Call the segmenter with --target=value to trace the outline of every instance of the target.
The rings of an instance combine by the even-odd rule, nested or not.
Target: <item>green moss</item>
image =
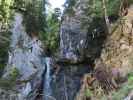
[[[93,95],[91,90],[90,89],[86,89],[85,94],[86,97],[91,97]]]
[[[13,69],[12,67],[10,74],[9,73],[10,77],[10,81],[11,80],[15,81],[19,75],[19,70],[18,69],[14,67]]]

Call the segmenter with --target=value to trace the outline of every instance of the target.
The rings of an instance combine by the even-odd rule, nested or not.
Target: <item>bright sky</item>
[[[59,7],[57,8],[61,8],[62,11],[63,9],[62,5],[64,4],[66,0],[49,0],[50,3],[52,7],[52,9]]]

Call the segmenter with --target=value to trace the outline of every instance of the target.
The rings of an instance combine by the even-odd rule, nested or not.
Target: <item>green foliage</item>
[[[107,3],[107,12],[109,16],[112,15],[118,15],[119,13],[120,8],[121,0],[108,0]]]
[[[10,17],[11,13],[10,5],[11,7],[13,4],[13,0],[0,0],[0,22],[4,24],[3,25],[4,27],[8,27]]]
[[[121,88],[116,92],[117,91],[113,91],[111,94],[111,96],[112,100],[121,100],[125,98],[129,93],[130,92],[133,90],[133,73],[131,73],[133,72],[129,73],[128,77],[128,81],[126,83],[122,84]],[[107,95],[103,96],[101,100],[107,100],[107,96],[105,96]]]
[[[8,79],[2,78],[0,78],[0,88],[6,89],[9,90],[13,89],[16,84],[16,80],[20,74],[19,73],[18,69],[14,67],[14,68],[11,69],[9,73],[9,78]]]
[[[59,41],[59,32],[60,22],[59,18],[60,14],[60,11],[56,12],[50,12],[47,16],[46,20],[47,24],[47,28],[45,33],[41,33],[40,36],[45,43],[46,47],[51,51],[51,53],[55,52],[58,47]]]
[[[46,13],[46,9],[45,7],[47,3],[46,0],[28,0],[23,4],[26,6],[21,6],[26,9],[24,13],[24,23],[26,27],[26,31],[29,35],[33,36],[31,35],[39,35],[40,38],[51,52],[53,52],[57,49],[58,45],[58,36],[60,23],[59,19],[61,12],[59,8],[57,8],[52,12],[48,11],[47,15]],[[31,2],[28,2],[29,1]]]
[[[36,34],[37,34],[42,31],[45,32],[46,23],[45,20],[45,3],[44,5],[45,0],[22,0],[24,1],[19,0],[17,1],[16,2],[16,6],[17,4],[21,4],[22,5],[18,5],[16,8],[21,10],[20,11],[24,12],[24,16],[25,20],[24,18],[24,23],[26,27],[26,31],[29,35]],[[23,3],[20,3],[21,2]]]
[[[53,12],[48,12],[48,14],[46,14],[46,10],[45,6],[48,4],[46,0],[25,0],[27,1],[23,0],[16,0],[16,5],[15,3],[17,9],[19,8],[23,9],[21,8],[25,9],[24,14],[24,23],[26,27],[26,32],[31,36],[38,36],[39,34],[40,39],[44,42],[46,42],[43,44],[47,45],[47,47],[51,50],[55,50],[56,47],[57,49],[57,34],[59,31],[59,26],[58,17],[60,14],[60,10],[58,9],[56,9],[56,12],[52,13]]]
[[[73,7],[76,3],[76,0],[66,0],[65,4],[64,5],[65,9],[64,13],[68,13],[69,15],[73,15],[74,13]]]
[[[128,82],[131,83],[133,82],[133,72],[130,72],[128,75]]]
[[[117,91],[113,91],[108,95],[104,93],[103,89],[99,88],[101,87],[94,88],[96,89],[87,88],[85,92],[85,96],[87,97],[91,97],[92,99],[99,100],[108,100],[109,97],[111,100],[123,100],[127,95],[128,97],[128,95],[133,89],[133,72],[130,72],[127,76],[127,82],[124,83],[120,85],[120,87]]]
[[[18,69],[14,67],[15,68],[12,68],[9,75],[10,75],[10,80],[13,80],[14,81],[18,78],[19,74],[19,70]]]
[[[90,89],[86,89],[85,94],[86,97],[91,97],[93,95],[91,90]]]
[[[15,85],[15,81],[4,79],[0,79],[0,88],[7,89],[8,90],[12,89]]]
[[[0,78],[3,73],[5,66],[4,64],[0,64]]]
[[[7,63],[8,53],[9,45],[9,41],[5,41],[5,40],[0,38],[0,63],[1,65],[5,65],[6,61]],[[8,32],[2,32],[4,33],[0,33],[0,35],[7,38],[7,39],[11,39],[8,37],[10,37],[10,33]],[[4,69],[0,69],[2,71]]]
[[[0,70],[4,68],[4,65],[2,64],[0,64]]]
[[[128,77],[128,81],[125,85],[124,83],[123,85],[119,91],[117,92],[113,92],[112,95],[113,100],[121,100],[127,96],[129,92],[131,92],[133,89],[133,83],[132,85],[133,81],[133,74],[129,76]]]
[[[96,17],[103,17],[104,13],[103,11],[103,7],[102,0],[88,0],[87,2],[86,0],[86,4],[85,7],[86,5],[85,9],[82,10],[84,10],[86,15]],[[117,15],[120,13],[118,13],[120,8],[121,0],[106,0],[106,2],[107,12],[109,16],[112,15]],[[73,8],[75,6],[76,2],[76,0],[66,0],[65,5],[64,3],[65,11],[66,12],[70,13],[68,14],[73,14],[74,13]]]
[[[9,31],[10,23],[11,15],[11,11],[10,6],[12,6],[14,1],[15,0],[0,0],[0,37],[3,37],[7,39],[0,38],[0,65],[1,63],[4,67],[4,65],[7,60],[7,56],[8,56],[7,52],[9,48],[8,49],[9,45],[9,41],[6,41],[10,39],[9,37],[10,37]],[[1,71],[4,69],[2,68],[0,70]]]
[[[24,20],[23,22],[26,28],[26,32],[31,36],[37,36],[39,35],[42,41],[44,41],[48,47],[52,50],[56,50],[54,49],[57,48],[58,44],[57,41],[58,41],[59,23],[58,17],[60,16],[60,9],[56,8],[54,13],[49,14],[49,11],[47,16],[46,11],[45,5],[46,7],[47,3],[48,5],[47,0],[0,0],[0,8],[3,8],[1,9],[0,10],[0,17],[2,20],[6,20],[9,19],[9,12],[11,17],[11,12],[19,11],[20,12],[24,15]],[[4,47],[0,47],[3,48],[0,51],[0,57],[3,57],[5,53],[6,49]],[[5,24],[6,22],[7,21],[2,22]]]
[[[86,14],[90,16],[93,15],[91,16],[98,17],[103,17],[104,13],[103,11],[103,7],[102,0],[95,0],[95,2],[92,1],[94,0],[90,1],[92,0],[88,0],[88,3],[85,5],[88,6],[84,9]],[[120,3],[121,5],[120,1],[122,0],[106,0],[106,6],[107,12],[109,16],[112,15],[118,15],[119,13],[118,14],[120,7]]]
[[[18,9],[27,7],[26,6],[26,4],[30,3],[31,0],[14,0],[14,3],[13,8]]]
[[[1,63],[5,62],[7,55],[7,48],[3,46],[0,46],[1,47],[2,47],[0,50],[0,61]]]

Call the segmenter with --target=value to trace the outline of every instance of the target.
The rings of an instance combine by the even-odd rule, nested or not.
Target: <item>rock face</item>
[[[77,91],[79,91],[80,87],[82,83],[81,81],[84,74],[89,72],[90,66],[82,64],[76,65],[65,65],[61,64],[63,65],[54,64],[54,60],[53,62],[51,58],[46,58],[47,71],[46,71],[44,79],[44,87],[43,92],[44,96],[44,100],[74,100],[74,99],[76,95]]]
[[[61,49],[60,47],[61,51],[61,55],[62,57],[72,61],[74,63],[81,61],[83,58],[83,54],[84,56],[83,52],[86,44],[87,31],[86,29],[84,30],[81,29],[81,17],[83,16],[82,13],[83,15],[83,10],[81,9],[81,5],[79,5],[79,6],[74,9],[76,9],[71,17],[69,14],[65,14],[63,19],[64,19],[61,26],[60,39],[61,39],[60,43]],[[86,0],[82,0],[84,1]],[[81,4],[80,2],[79,4]]]
[[[103,71],[107,69],[108,73],[112,76],[109,77],[114,78],[113,81],[114,83],[115,81],[115,80],[119,79],[120,83],[121,82],[126,80],[122,80],[120,79],[125,79],[126,76],[127,78],[127,74],[132,72],[133,70],[133,35],[133,6],[130,6],[128,9],[128,13],[127,15],[123,17],[123,20],[119,20],[118,22],[118,23],[116,21],[115,25],[117,23],[118,26],[114,32],[110,34],[108,34],[108,36],[104,44],[104,48],[102,48],[102,51],[100,57],[97,59],[95,61],[96,66],[95,67],[95,71],[98,71],[100,69],[102,73],[106,71]],[[80,92],[77,97],[76,100],[90,100],[90,98],[87,98],[85,92],[88,87],[89,90],[88,84],[86,83],[84,83],[82,87],[81,88]],[[101,81],[108,79],[108,80],[112,80],[113,79],[109,79],[108,75],[101,75],[100,76],[100,71],[97,73],[95,72],[95,75],[96,73],[98,77],[95,78],[99,79],[103,79]],[[127,100],[132,100],[132,90],[131,93],[124,99]],[[104,63],[101,65],[105,65],[106,66],[101,66],[101,69],[100,67],[100,63]],[[102,78],[100,78],[104,76],[108,77],[104,79]],[[95,99],[95,97],[92,99],[98,100],[101,98]],[[88,79],[90,75],[87,75]],[[86,80],[85,80],[85,82],[89,82]],[[99,81],[98,79],[98,83],[99,85]],[[121,21],[119,25],[119,22],[120,21]],[[84,77],[86,78],[86,76]],[[90,80],[91,82],[91,79]],[[96,84],[95,85],[96,87]]]
[[[96,32],[98,31],[96,27],[92,28],[91,25],[94,21],[93,17],[86,15],[86,10],[84,9],[88,9],[89,3],[87,2],[91,2],[88,0],[78,0],[72,8],[72,11],[74,12],[66,12],[63,17],[63,20],[61,25],[60,36],[60,52],[61,58],[63,58],[70,61],[72,63],[76,63],[81,62],[90,58],[92,58],[100,52],[102,43],[105,39],[102,35],[104,34],[100,34],[98,37],[98,34]],[[84,21],[86,24],[88,25],[84,25]],[[99,25],[100,27],[104,25]],[[97,34],[97,36],[93,36],[96,35]],[[98,26],[98,21],[97,24]],[[103,40],[98,40],[101,39]],[[92,26],[94,26],[93,24]]]
[[[125,16],[124,17],[122,21],[123,21],[121,25],[120,23],[118,27],[113,33],[109,35],[106,41],[105,47],[102,52],[101,54],[101,58],[104,63],[110,68],[117,69],[120,73],[122,76],[126,76],[127,74],[133,70],[133,53],[132,55],[133,51],[133,6],[129,6],[131,7],[128,10],[128,14]]]
[[[11,49],[9,52],[9,58],[7,66],[6,71],[3,77],[8,78],[10,77],[10,73],[13,68],[14,70],[14,68],[18,70],[19,74],[17,81],[18,81],[21,83],[15,87],[18,88],[15,90],[19,91],[19,96],[22,100],[26,100],[25,99],[30,92],[35,91],[40,85],[43,72],[45,68],[45,65],[43,61],[43,51],[41,47],[42,44],[41,43],[37,38],[38,37],[30,38],[26,33],[23,24],[22,25],[23,18],[22,14],[18,13],[16,13],[15,16],[12,30],[11,45],[10,44]],[[33,98],[31,99],[33,100]],[[18,98],[17,100],[19,100]],[[28,100],[30,100],[29,98]]]

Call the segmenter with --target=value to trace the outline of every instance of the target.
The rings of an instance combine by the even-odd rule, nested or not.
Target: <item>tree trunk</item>
[[[108,17],[106,5],[106,0],[102,0],[103,8],[105,21],[106,22],[107,32],[110,33],[111,33],[111,27]]]

